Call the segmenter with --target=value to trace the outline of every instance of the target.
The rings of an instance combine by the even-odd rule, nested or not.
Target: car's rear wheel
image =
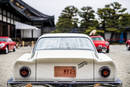
[[[16,46],[14,46],[13,51],[14,53],[16,50]]]
[[[9,53],[9,50],[7,46],[6,47],[4,53],[7,54]]]
[[[109,53],[110,50],[108,49],[107,48],[106,53]]]
[[[127,45],[127,50],[130,50],[130,45]]]

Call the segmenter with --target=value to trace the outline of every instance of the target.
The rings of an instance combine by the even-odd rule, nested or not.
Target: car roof
[[[0,36],[0,38],[8,38],[10,37],[4,36]]]
[[[92,38],[95,37],[103,37],[99,35],[97,36],[91,36]]]
[[[48,33],[50,34],[45,34],[40,37],[40,38],[45,37],[89,37],[89,36],[85,34],[75,33]]]

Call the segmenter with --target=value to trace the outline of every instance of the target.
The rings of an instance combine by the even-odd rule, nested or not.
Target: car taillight
[[[23,77],[28,77],[31,73],[31,71],[29,67],[25,67],[25,66],[21,68],[20,71],[20,75]]]
[[[102,67],[100,70],[100,72],[101,76],[107,78],[105,77],[109,77],[111,72],[109,68],[107,67]]]

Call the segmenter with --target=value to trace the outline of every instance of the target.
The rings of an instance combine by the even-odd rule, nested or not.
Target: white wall
[[[24,38],[32,38],[32,30],[21,30],[21,37]],[[41,34],[41,30],[39,29],[37,30],[33,30],[33,38],[38,38]]]
[[[110,32],[105,32],[105,36],[106,40],[108,40],[109,42],[111,34]]]
[[[33,37],[35,38],[39,38],[37,37],[41,36],[41,30],[39,29],[37,30],[33,30]]]

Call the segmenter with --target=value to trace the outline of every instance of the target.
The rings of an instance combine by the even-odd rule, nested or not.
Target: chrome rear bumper
[[[27,82],[19,81],[13,81],[12,77],[9,81],[8,79],[7,86],[8,87],[26,87],[27,84],[32,85],[32,87],[122,87],[122,83],[119,79],[114,82],[108,81],[81,81],[83,82],[79,81],[75,81],[71,82],[67,81],[69,82],[59,81],[58,82],[52,81],[27,81],[29,82],[25,81]],[[30,85],[29,87],[31,87]]]

